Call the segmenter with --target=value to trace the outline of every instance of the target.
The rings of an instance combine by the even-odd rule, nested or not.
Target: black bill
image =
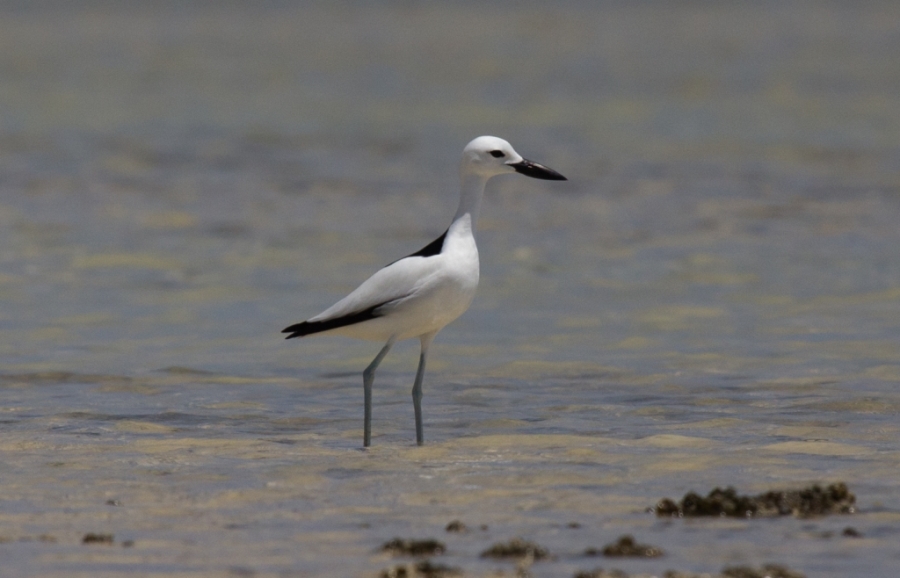
[[[568,180],[564,176],[554,170],[529,160],[525,159],[517,163],[510,164],[517,172],[533,178],[548,180]]]

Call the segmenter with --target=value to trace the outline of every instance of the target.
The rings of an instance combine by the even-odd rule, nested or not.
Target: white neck
[[[467,221],[473,235],[474,233],[487,178],[480,175],[465,172],[461,170],[461,180],[460,199],[459,206],[453,221],[455,223],[462,220]]]

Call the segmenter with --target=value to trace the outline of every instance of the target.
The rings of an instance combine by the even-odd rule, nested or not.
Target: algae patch
[[[410,556],[419,557],[443,554],[446,550],[446,546],[442,543],[434,539],[416,540],[404,540],[400,538],[394,538],[394,539],[382,545],[380,551],[388,553],[397,556]]]
[[[88,533],[83,536],[82,540],[82,544],[105,544],[110,545],[114,543],[114,534],[104,534]]]
[[[468,531],[468,527],[464,523],[459,520],[453,520],[445,526],[445,531],[449,533],[464,533]]]
[[[637,543],[632,535],[622,535],[616,542],[605,545],[600,552],[603,556],[610,557],[622,557],[653,558],[665,555],[662,549],[651,545]],[[585,552],[586,555],[597,555],[597,550],[590,549]]]
[[[678,503],[668,498],[661,499],[651,510],[659,517],[771,517],[789,515],[800,517],[808,517],[835,514],[847,514],[855,512],[855,496],[850,492],[845,484],[840,482],[823,487],[813,485],[802,489],[769,491],[755,496],[739,495],[733,487],[715,488],[705,497],[689,491]]]
[[[530,558],[536,561],[546,559],[550,557],[549,553],[545,548],[533,543],[517,537],[505,543],[497,543],[481,553],[481,558],[506,559],[517,559]]]

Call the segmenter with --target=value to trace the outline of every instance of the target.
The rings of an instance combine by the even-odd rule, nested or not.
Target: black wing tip
[[[388,303],[386,302],[377,304],[363,310],[340,317],[321,321],[306,321],[292,325],[282,330],[281,332],[290,334],[284,339],[290,339],[327,331],[367,321],[382,316],[376,310]]]
[[[289,333],[284,339],[290,339],[307,335],[310,331],[306,330],[310,327],[306,322],[296,324],[292,325],[282,330],[281,329],[281,333]]]

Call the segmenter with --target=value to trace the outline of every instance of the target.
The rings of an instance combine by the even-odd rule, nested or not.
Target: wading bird
[[[442,235],[419,251],[391,263],[378,271],[347,296],[318,315],[284,329],[288,339],[315,334],[338,335],[382,342],[384,346],[363,373],[364,395],[364,447],[371,444],[372,389],[375,371],[395,342],[416,337],[421,341],[421,353],[412,392],[417,445],[424,443],[421,403],[422,384],[429,347],[438,332],[468,309],[474,297],[479,279],[479,260],[474,231],[486,183],[491,177],[515,172],[538,179],[567,180],[558,172],[521,157],[506,140],[490,136],[482,136],[473,140],[464,148],[460,165],[461,190],[458,209],[449,227]]]

